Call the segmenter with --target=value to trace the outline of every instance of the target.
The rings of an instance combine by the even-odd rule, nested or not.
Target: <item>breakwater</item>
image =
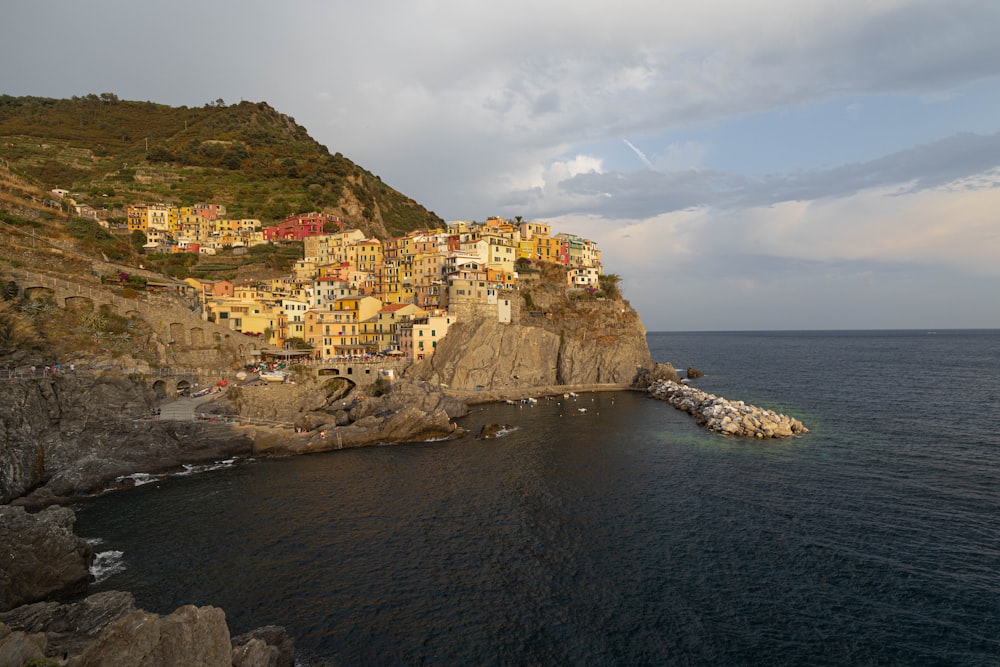
[[[649,386],[648,391],[650,395],[694,416],[698,423],[712,431],[735,436],[758,438],[776,438],[805,433],[809,431],[798,419],[763,408],[747,404],[742,401],[732,401],[683,384],[667,380],[658,380]]]

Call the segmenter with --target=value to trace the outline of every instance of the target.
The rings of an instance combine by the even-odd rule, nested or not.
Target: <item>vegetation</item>
[[[9,300],[0,301],[0,355],[8,354],[18,349],[33,348],[39,343],[38,334],[33,322],[29,316],[19,310],[14,302]]]
[[[600,290],[607,298],[616,300],[622,298],[621,287],[620,289],[621,277],[616,274],[604,274],[599,277]]]
[[[59,186],[73,192],[79,202],[110,210],[152,201],[186,205],[208,201],[225,204],[232,217],[254,217],[269,225],[292,214],[318,210],[339,215],[345,223],[374,236],[398,235],[415,229],[439,227],[444,221],[339,153],[330,153],[291,118],[263,103],[244,102],[227,106],[221,99],[199,108],[174,107],[146,102],[123,101],[109,92],[64,100],[0,95],[0,156],[16,171],[46,191]]]

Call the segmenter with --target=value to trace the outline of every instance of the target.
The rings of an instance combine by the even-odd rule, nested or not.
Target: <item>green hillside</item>
[[[124,101],[109,93],[63,100],[33,97],[0,96],[0,158],[12,172],[42,189],[63,188],[77,195],[76,200],[107,211],[110,217],[124,216],[124,207],[133,203],[159,202],[181,205],[208,202],[226,204],[230,217],[258,218],[268,225],[295,213],[321,211],[338,215],[348,225],[380,238],[444,224],[440,218],[338,153],[333,153],[310,137],[305,128],[263,102],[226,105],[221,100],[203,107],[173,107],[147,102]]]

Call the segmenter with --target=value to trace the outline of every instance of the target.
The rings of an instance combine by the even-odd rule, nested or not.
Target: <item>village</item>
[[[523,281],[531,278],[540,262],[559,264],[566,268],[566,288],[585,296],[598,294],[603,270],[598,244],[570,233],[553,234],[549,224],[492,217],[483,222],[451,221],[445,229],[421,230],[383,240],[371,238],[358,229],[349,229],[335,216],[315,212],[291,216],[275,226],[262,226],[258,219],[227,219],[224,205],[206,204],[189,207],[142,205],[128,207],[128,229],[145,233],[147,254],[191,252],[209,256],[221,250],[242,251],[260,244],[302,242],[303,257],[295,263],[290,276],[239,283],[227,280],[184,279],[197,293],[202,317],[277,347],[300,359],[330,360],[388,355],[417,360],[428,358],[456,320],[474,318],[495,318],[500,322],[511,322],[511,300]]]

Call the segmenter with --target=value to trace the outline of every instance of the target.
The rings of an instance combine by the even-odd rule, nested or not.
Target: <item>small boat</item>
[[[269,370],[267,371],[261,371],[259,375],[261,379],[270,382],[285,382],[289,374],[287,372],[275,370]]]

